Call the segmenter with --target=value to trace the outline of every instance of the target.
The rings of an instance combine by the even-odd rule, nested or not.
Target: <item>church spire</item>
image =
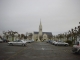
[[[43,30],[42,29],[41,18],[40,21],[39,30]]]
[[[40,32],[42,32],[42,28],[41,19],[40,20],[39,31]]]
[[[39,40],[43,39],[42,38],[42,29],[41,18],[40,20],[39,31],[38,41]]]
[[[40,26],[41,24],[41,18],[40,20]]]

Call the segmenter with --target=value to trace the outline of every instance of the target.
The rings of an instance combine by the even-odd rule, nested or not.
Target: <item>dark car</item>
[[[3,42],[9,42],[9,40],[7,39],[2,38]]]
[[[50,40],[45,41],[48,43],[50,43]]]

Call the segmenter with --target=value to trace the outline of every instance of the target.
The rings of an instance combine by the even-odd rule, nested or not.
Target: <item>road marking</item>
[[[44,50],[44,48],[41,49]]]
[[[27,48],[22,48],[24,49],[20,50],[5,60],[9,60],[20,53],[21,52]]]

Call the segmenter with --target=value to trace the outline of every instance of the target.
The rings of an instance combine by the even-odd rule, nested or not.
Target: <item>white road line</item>
[[[41,49],[44,50],[44,48]]]

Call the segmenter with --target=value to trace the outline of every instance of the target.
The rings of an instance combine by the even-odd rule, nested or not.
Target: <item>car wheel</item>
[[[9,45],[13,46],[13,44],[11,42]]]
[[[54,45],[57,46],[57,44]]]
[[[80,55],[80,50],[78,52]]]
[[[67,44],[63,45],[66,46],[67,46]]]

